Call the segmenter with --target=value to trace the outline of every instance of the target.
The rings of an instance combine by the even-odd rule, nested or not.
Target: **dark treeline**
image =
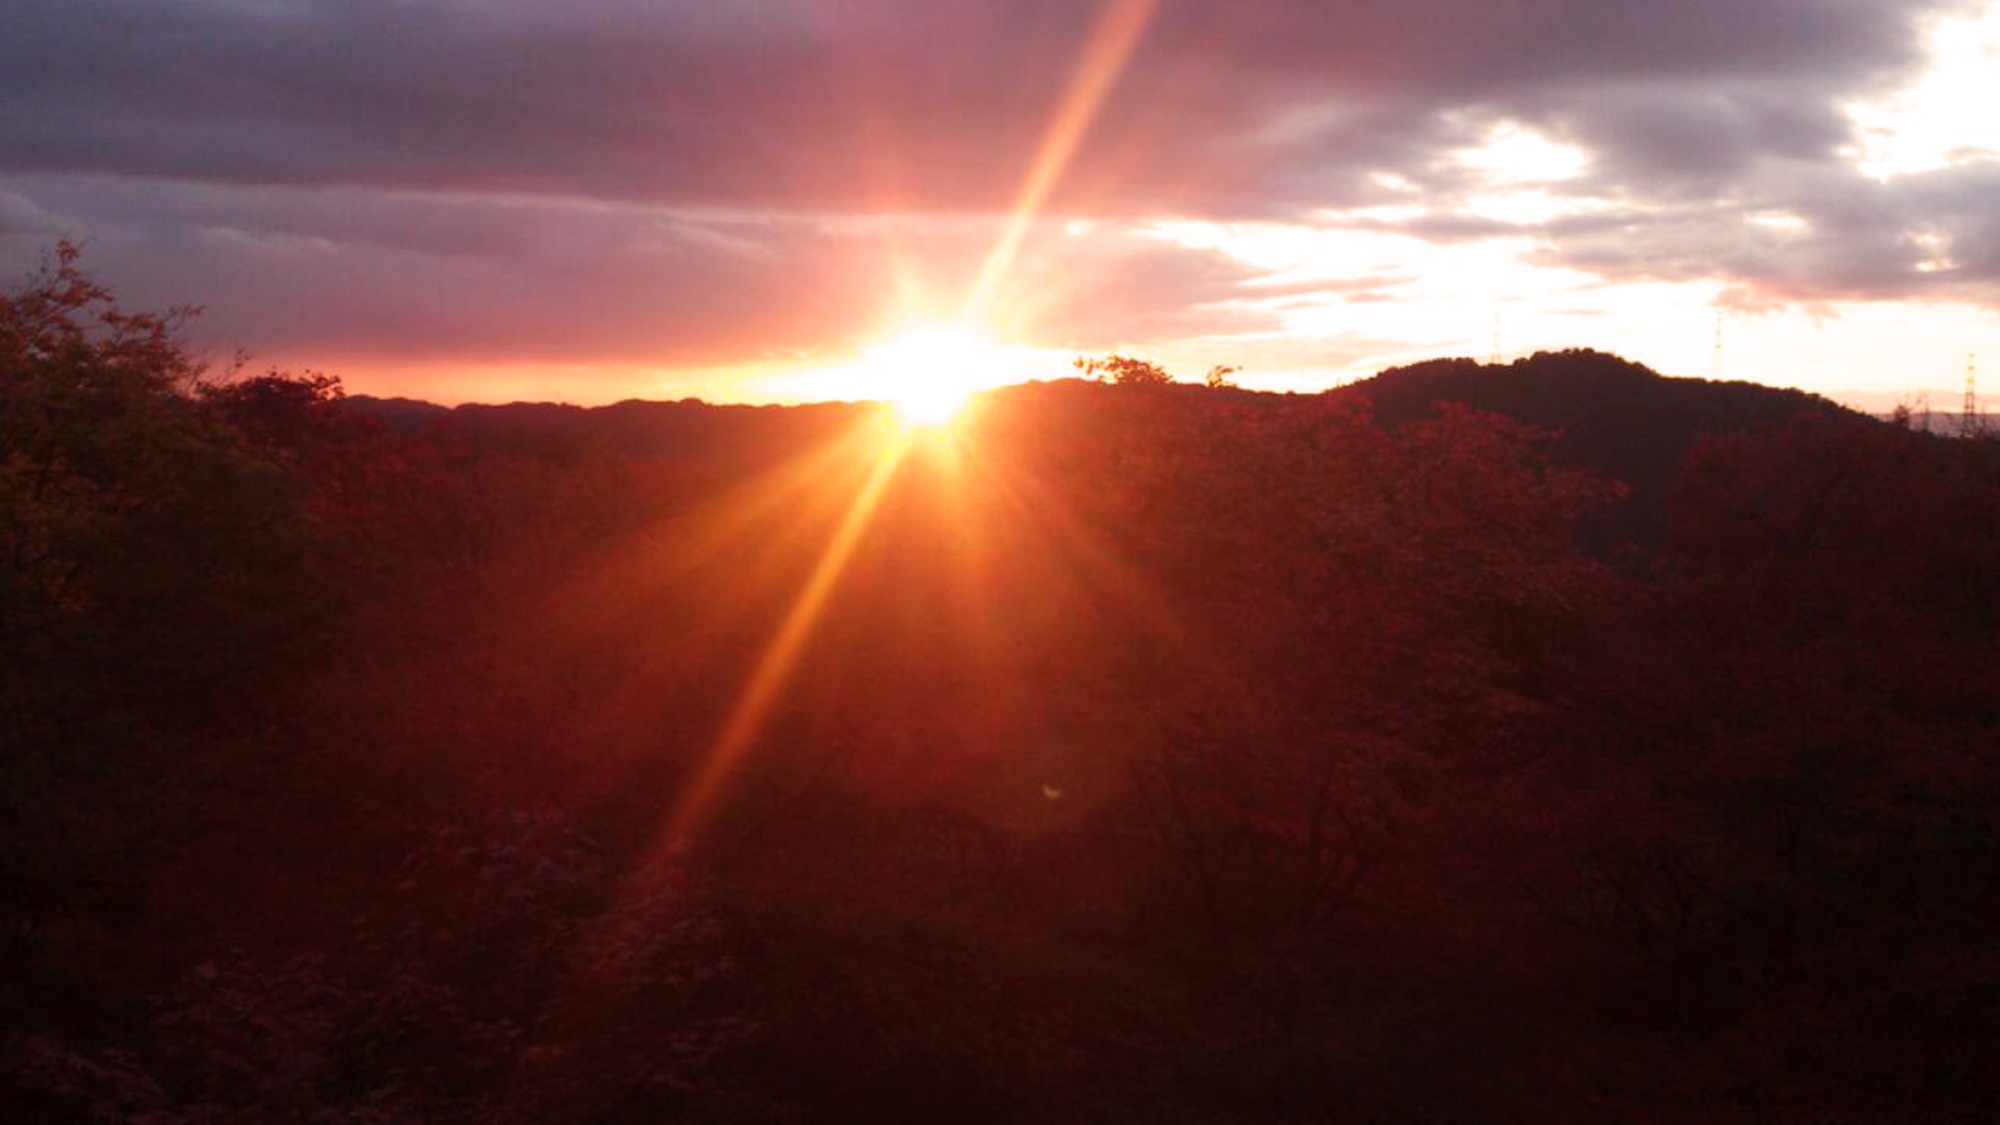
[[[1664,542],[1669,531],[1668,505],[1684,462],[1701,438],[1793,423],[1807,417],[1861,419],[1861,415],[1807,393],[1740,382],[1662,378],[1645,367],[1597,352],[1580,350],[1553,354],[1543,353],[1503,366],[1485,366],[1468,359],[1440,360],[1387,371],[1351,389],[1369,399],[1379,420],[1393,426],[1422,417],[1437,401],[1450,401],[1501,414],[1552,433],[1551,454],[1560,460],[1590,466],[1628,486],[1628,501],[1586,515],[1578,527],[1582,543],[1598,554],[1644,563]]]
[[[902,436],[879,411],[630,404],[595,412],[351,403],[314,375],[202,380],[163,317],[123,313],[69,259],[0,306],[0,968],[8,1119],[158,1122],[833,1120],[1877,1121],[1978,1119],[1991,1111],[1999,1024],[2000,444],[1938,440],[1774,392],[1672,381],[1593,353],[1407,370],[1324,396],[1066,382],[991,393],[948,435]]]

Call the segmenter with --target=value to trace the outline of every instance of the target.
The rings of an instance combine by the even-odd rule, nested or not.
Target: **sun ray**
[[[754,742],[790,681],[825,606],[876,511],[891,480],[918,435],[913,427],[942,425],[982,379],[963,365],[986,349],[970,343],[971,326],[983,323],[1028,234],[1152,21],[1159,0],[1108,0],[1094,25],[1075,72],[1027,172],[1000,238],[985,260],[952,328],[915,331],[878,349],[884,354],[869,357],[893,388],[885,397],[894,399],[905,425],[885,444],[871,474],[860,487],[780,625],[767,644],[710,747],[663,822],[659,839],[663,847],[691,838],[709,812],[745,750]]]
[[[872,392],[889,401],[905,427],[941,428],[952,422],[974,392],[990,386],[1000,378],[1001,352],[968,330],[923,325],[866,350],[863,358]]]
[[[874,514],[892,477],[910,447],[910,435],[903,435],[884,448],[872,472],[857,493],[783,621],[765,649],[713,743],[666,818],[659,838],[662,848],[691,839],[744,752],[756,738],[792,674],[818,622],[820,614]]]
[[[1149,575],[1123,558],[1117,549],[1077,517],[1059,491],[1028,474],[1014,471],[993,474],[990,481],[1014,510],[1033,515],[1028,529],[1052,556],[1059,558],[1152,640],[1189,665],[1208,664],[1220,646],[1196,634],[1171,608],[1172,599]]]
[[[1027,174],[1002,235],[984,262],[959,318],[962,324],[979,323],[1004,282],[1028,232],[1070,162],[1108,94],[1124,70],[1157,9],[1158,0],[1110,0],[1099,17],[1081,61]]]
[[[666,518],[583,571],[543,601],[544,628],[576,637],[578,643],[602,644],[631,631],[634,619],[656,614],[660,591],[673,589],[724,568],[739,578],[752,575],[773,583],[799,545],[787,533],[799,526],[832,527],[845,515],[838,494],[851,485],[856,491],[873,473],[886,439],[883,418],[863,418],[835,438],[787,458],[785,462],[707,500],[687,512]],[[632,731],[656,721],[663,683],[679,673],[653,664],[642,654],[629,665],[597,711],[594,725],[607,732]],[[702,648],[723,642],[736,618],[728,613],[708,613],[675,621],[684,643]]]
[[[705,569],[725,564],[740,573],[744,568],[744,551],[776,540],[778,530],[798,523],[801,505],[813,505],[815,493],[824,493],[830,480],[846,478],[865,479],[882,447],[882,427],[878,419],[862,419],[836,436],[792,455],[781,463],[721,491],[688,510],[668,515],[587,565],[543,599],[543,613],[550,622],[599,638],[630,629],[631,618],[653,590],[681,583]]]

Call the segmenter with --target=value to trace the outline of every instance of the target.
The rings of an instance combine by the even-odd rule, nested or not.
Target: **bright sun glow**
[[[974,390],[993,384],[998,356],[996,349],[967,330],[925,326],[864,350],[864,365],[876,395],[889,401],[906,424],[916,426],[943,426],[953,420]]]
[[[1848,106],[1849,115],[1864,133],[1856,154],[1863,172],[1882,180],[1989,159],[2000,152],[2000,122],[1990,110],[2000,96],[2000,2],[1988,0],[1978,12],[1938,17],[1931,21],[1927,35],[1930,64],[1915,84],[1886,98]]]

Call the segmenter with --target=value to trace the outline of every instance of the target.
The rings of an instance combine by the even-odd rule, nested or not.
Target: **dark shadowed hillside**
[[[377,419],[397,429],[418,429],[428,426],[458,427],[485,436],[540,442],[726,469],[758,466],[831,439],[876,408],[868,404],[828,403],[792,407],[713,404],[690,398],[674,402],[630,400],[595,408],[549,403],[467,404],[452,408],[405,398],[385,399],[359,395],[343,400],[347,411]]]
[[[1802,417],[1865,417],[1813,394],[1750,383],[1667,377],[1611,354],[1580,349],[1534,355],[1505,365],[1485,365],[1469,359],[1440,359],[1390,370],[1327,395],[1365,398],[1378,422],[1393,428],[1423,419],[1447,401],[1498,414],[1555,435],[1550,451],[1555,462],[1590,468],[1630,486],[1626,501],[1585,520],[1578,535],[1597,554],[1656,550],[1666,535],[1668,495],[1686,457],[1703,434],[1731,434],[1786,424]],[[676,402],[626,401],[597,409],[547,403],[475,404],[447,408],[407,399],[381,399],[363,395],[346,399],[346,409],[399,427],[456,426],[490,437],[510,437],[726,469],[752,468],[828,440],[872,408],[865,404],[826,403],[799,407],[716,405],[689,398]],[[1290,397],[1236,389],[1217,391],[1182,386],[1175,393],[1220,397],[1243,408],[1277,407]]]
[[[1580,533],[1593,549],[1658,548],[1667,533],[1667,499],[1688,455],[1702,436],[1736,434],[1782,426],[1810,417],[1861,420],[1870,417],[1808,392],[1746,382],[1666,377],[1641,364],[1591,349],[1569,349],[1492,365],[1465,358],[1444,358],[1385,370],[1370,379],[1324,392],[1326,399],[1363,399],[1376,422],[1392,430],[1431,417],[1443,402],[1501,415],[1552,435],[1549,452],[1556,463],[1593,469],[1630,487],[1626,501],[1586,521]],[[869,403],[821,403],[798,406],[714,404],[691,398],[671,402],[628,400],[599,408],[551,403],[467,404],[450,408],[420,400],[354,395],[342,399],[343,410],[408,432],[433,427],[500,440],[735,469],[752,468],[832,439],[879,408]],[[1307,396],[1176,384],[1161,392],[1249,411],[1281,410]],[[998,399],[1034,400],[1029,412],[1061,411],[1078,401],[1097,402],[1096,386],[1084,380],[1064,380],[999,392]]]
[[[1393,369],[1333,393],[1365,396],[1382,422],[1394,425],[1422,418],[1439,402],[1454,402],[1497,413],[1557,434],[1552,451],[1556,460],[1591,467],[1630,485],[1630,497],[1616,509],[1587,522],[1579,531],[1590,546],[1603,552],[1633,543],[1649,550],[1661,544],[1667,528],[1667,497],[1685,459],[1701,435],[1736,433],[1789,423],[1804,416],[1865,417],[1814,394],[1744,382],[1664,377],[1642,365],[1591,349],[1542,352],[1504,365],[1486,365],[1466,358],[1441,359]]]
[[[346,1122],[1141,1121],[1845,1122],[1985,1120],[1995,1099],[2000,855],[2000,442],[1933,440],[1782,392],[1671,379],[1589,352],[1497,368],[1448,362],[1386,373],[1361,390],[1305,395],[1073,380],[995,391],[945,430],[906,431],[873,407],[443,407],[345,398],[326,376],[201,381],[166,318],[122,312],[68,253],[42,282],[0,302],[0,940],[0,1098],[8,1122]],[[1632,479],[1653,519],[1677,464],[1665,567],[1621,573],[1581,550],[1578,529],[1623,493],[1594,469],[1552,463],[1548,427],[1565,431],[1555,453]]]

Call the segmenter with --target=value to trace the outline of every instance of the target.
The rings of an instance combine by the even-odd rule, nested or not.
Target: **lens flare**
[[[942,427],[952,423],[972,393],[998,381],[1000,356],[995,348],[968,331],[935,327],[921,327],[865,350],[863,359],[877,396],[891,403],[905,426]]]

